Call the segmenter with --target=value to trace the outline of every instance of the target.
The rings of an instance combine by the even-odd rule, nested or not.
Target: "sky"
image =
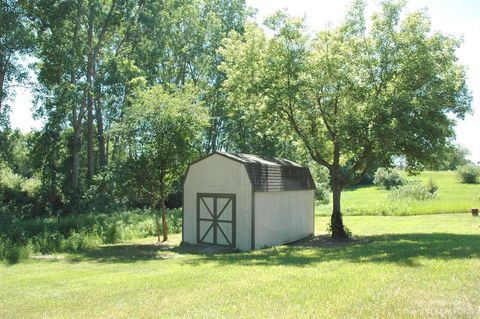
[[[472,107],[474,112],[466,116],[465,120],[459,121],[456,127],[456,142],[468,148],[471,152],[470,159],[476,162],[480,161],[480,0],[411,0],[407,5],[406,12],[410,12],[420,9],[427,8],[428,14],[432,19],[432,31],[440,31],[446,34],[463,37],[463,43],[457,52],[458,61],[467,67],[467,82],[473,97]],[[249,6],[258,9],[256,18],[260,23],[266,17],[281,9],[286,9],[291,15],[304,17],[311,32],[318,31],[330,25],[337,25],[342,19],[350,2],[349,0],[246,0]],[[12,106],[11,122],[13,127],[26,131],[42,127],[42,122],[33,120],[31,115],[32,101],[32,95],[29,89],[18,88]],[[379,0],[369,0],[367,14],[369,16],[378,9]]]

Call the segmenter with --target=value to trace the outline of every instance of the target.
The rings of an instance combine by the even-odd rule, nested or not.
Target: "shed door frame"
[[[196,207],[197,213],[197,243],[203,243],[224,246],[236,247],[236,194],[218,193],[197,193]],[[223,231],[221,227],[220,223],[230,223],[232,226],[231,232],[232,236],[230,240]],[[212,218],[201,218],[200,213],[200,206],[204,204],[211,214]],[[200,222],[203,221],[210,222],[212,223],[204,235],[200,233]],[[232,212],[231,220],[221,219],[220,218],[223,212],[231,204],[231,214]],[[210,227],[213,228],[213,242],[204,242],[205,237],[210,230]],[[217,198],[224,198],[229,200],[224,207],[217,207]],[[213,207],[209,207],[202,198],[213,198]],[[218,243],[217,236],[221,236],[230,244],[224,245]]]

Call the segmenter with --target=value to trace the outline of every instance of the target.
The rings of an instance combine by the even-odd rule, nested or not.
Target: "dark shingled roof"
[[[289,160],[276,158],[268,158],[261,156],[248,154],[220,152],[217,151],[211,154],[218,154],[244,164],[253,186],[255,192],[287,191],[304,190],[315,190],[316,188],[309,169]]]

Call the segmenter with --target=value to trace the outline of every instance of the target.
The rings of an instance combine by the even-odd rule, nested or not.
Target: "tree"
[[[172,88],[168,91],[157,85],[139,94],[132,106],[126,110],[124,119],[120,130],[125,146],[125,150],[129,155],[126,163],[135,176],[132,180],[136,187],[141,188],[145,196],[150,199],[151,207],[156,213],[158,240],[160,242],[160,228],[162,229],[164,242],[168,239],[168,232],[165,201],[167,197],[173,190],[174,183],[184,173],[187,166],[192,160],[198,156],[200,150],[202,133],[208,123],[207,109],[199,101],[196,93],[189,85],[183,89]],[[162,228],[160,225],[157,210],[160,205],[162,213]]]
[[[332,238],[347,238],[341,211],[341,193],[344,188],[357,182],[374,166],[391,166],[395,156],[405,156],[409,170],[417,170],[431,161],[432,157],[454,134],[455,119],[451,115],[462,117],[470,108],[471,99],[466,85],[464,68],[458,65],[455,50],[461,44],[459,40],[430,30],[430,22],[424,11],[410,13],[401,21],[402,2],[384,1],[380,12],[373,15],[371,31],[367,31],[364,15],[365,5],[364,1],[355,1],[341,26],[320,31],[313,40],[305,31],[303,20],[292,18],[281,11],[267,20],[266,25],[274,33],[270,38],[256,25],[249,25],[243,36],[232,32],[221,51],[225,60],[221,67],[227,76],[224,86],[229,95],[230,107],[235,112],[243,112],[272,122],[286,123],[306,149],[313,160],[329,170],[333,201],[331,221]]]
[[[0,0],[0,92],[0,121],[6,111],[4,103],[11,93],[12,81],[15,80],[20,83],[24,82],[26,75],[26,67],[20,63],[21,57],[31,53],[34,38],[31,26],[27,18],[23,9],[18,0]]]
[[[102,98],[102,90],[106,91],[105,86],[118,84],[109,82],[105,73],[106,56],[110,59],[112,50],[119,50],[123,42],[119,32],[131,22],[136,11],[131,9],[137,1],[103,0],[68,0],[53,5],[49,2],[41,1],[31,1],[25,6],[30,20],[34,23],[38,36],[38,48],[36,55],[40,61],[36,66],[39,84],[36,90],[37,114],[45,118],[49,131],[61,131],[67,125],[74,131],[68,144],[71,165],[67,165],[70,171],[63,175],[71,181],[66,186],[72,209],[75,210],[82,191],[82,168],[86,162],[86,186],[90,186],[96,168],[105,168],[107,153],[105,145],[103,112],[106,107]],[[95,165],[97,157],[100,165]],[[86,150],[81,146],[86,145]]]
[[[444,149],[435,156],[435,162],[427,167],[428,169],[437,170],[456,170],[458,167],[467,165],[472,162],[467,159],[468,154],[469,156],[471,152],[466,148],[460,145],[450,143],[445,145]]]
[[[202,100],[208,109],[212,123],[205,131],[204,150],[208,152],[227,147],[229,134],[232,130],[225,109],[225,94],[221,89],[221,85],[224,79],[224,75],[217,67],[222,62],[222,58],[218,51],[222,40],[233,30],[239,33],[243,32],[245,21],[250,14],[245,5],[245,0],[200,0],[188,1],[156,1],[146,2],[143,6],[134,25],[125,31],[127,38],[131,39],[126,56],[134,62],[142,71],[149,85],[160,84],[167,86],[173,84],[180,87],[190,80],[198,89]]]

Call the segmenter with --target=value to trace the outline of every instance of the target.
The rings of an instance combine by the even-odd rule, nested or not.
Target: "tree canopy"
[[[333,195],[332,232],[334,237],[346,237],[340,207],[340,197],[342,189],[358,181],[374,165],[391,166],[395,156],[405,156],[409,170],[417,170],[431,161],[433,157],[454,135],[455,116],[462,118],[469,109],[471,99],[465,81],[465,69],[456,62],[455,50],[460,45],[460,40],[430,30],[430,21],[424,11],[414,12],[401,19],[402,3],[384,0],[381,11],[373,14],[371,29],[367,29],[365,18],[365,2],[355,0],[342,25],[324,30],[312,37],[305,31],[304,21],[279,12],[265,21],[265,26],[274,34],[270,37],[258,24],[248,24],[243,35],[232,32],[221,50],[225,62],[220,66],[227,76],[224,86],[229,95],[231,111],[256,119],[256,123],[268,122],[274,135],[282,135],[287,125],[308,152],[312,159],[329,170]]]
[[[180,90],[174,88],[168,91],[158,85],[140,93],[133,104],[126,112],[119,130],[125,144],[123,149],[128,155],[128,173],[129,177],[123,187],[134,188],[138,189],[137,193],[146,198],[151,204],[152,209],[156,210],[160,205],[162,212],[163,238],[167,240],[166,208],[165,201],[174,190],[175,183],[184,173],[188,164],[197,158],[201,152],[202,134],[208,124],[208,111],[190,86]]]

